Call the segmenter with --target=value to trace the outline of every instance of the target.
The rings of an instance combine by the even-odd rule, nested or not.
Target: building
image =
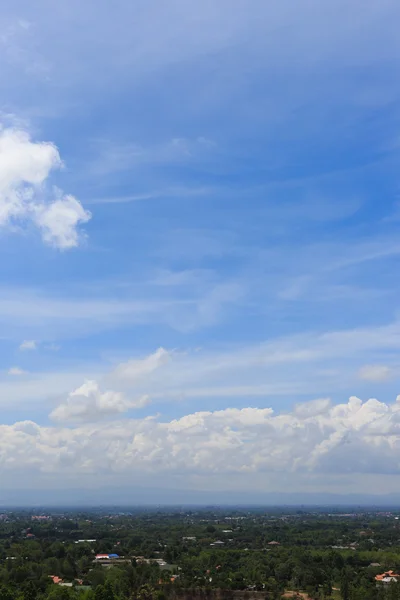
[[[379,574],[375,576],[375,581],[378,583],[388,584],[393,582],[395,583],[400,579],[400,575],[395,573],[391,570],[390,570],[382,574]]]
[[[127,558],[121,557],[117,554],[112,553],[108,554],[97,554],[93,562],[100,564],[104,567],[110,567],[114,565],[119,564],[127,563],[127,564],[131,563],[131,559]]]

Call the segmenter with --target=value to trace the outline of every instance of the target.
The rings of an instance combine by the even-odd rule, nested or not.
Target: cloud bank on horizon
[[[36,489],[120,486],[203,491],[247,491],[248,500],[263,492],[371,492],[389,493],[399,488],[400,343],[399,296],[400,222],[399,188],[400,42],[397,29],[400,7],[396,1],[327,0],[323,5],[316,0],[255,0],[250,11],[245,0],[117,1],[112,11],[105,1],[70,2],[66,5],[6,0],[0,19],[0,243],[0,407],[0,477],[5,490],[19,489],[21,480]]]

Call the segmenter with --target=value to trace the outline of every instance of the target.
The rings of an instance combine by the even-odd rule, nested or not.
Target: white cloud
[[[123,391],[129,399],[149,395],[157,403],[189,401],[194,402],[198,399],[212,399],[225,405],[229,398],[271,398],[276,400],[286,397],[292,402],[302,401],[306,397],[324,398],[327,389],[332,394],[346,394],[356,385],[361,385],[358,375],[361,365],[378,364],[379,356],[385,356],[391,373],[396,373],[396,363],[390,365],[389,358],[395,356],[394,351],[399,348],[400,323],[396,321],[388,325],[323,333],[312,333],[271,339],[267,342],[250,345],[228,345],[197,349],[159,349],[147,356],[140,353],[112,367],[102,361],[70,363],[68,376],[62,369],[51,372],[35,372],[29,382],[23,379],[24,386],[17,380],[0,382],[0,395],[4,407],[9,403],[27,406],[40,398],[54,402],[54,397],[65,397],[86,379],[96,380],[102,388]],[[128,303],[59,301],[47,302],[27,293],[21,302],[21,295],[9,298],[3,293],[0,302],[0,323],[4,331],[10,323],[10,315],[17,319],[25,336],[30,329],[28,325],[37,322],[43,334],[43,320],[48,319],[49,331],[53,336],[60,319],[64,324],[63,335],[87,333],[87,321],[92,322],[92,329],[98,331],[102,326],[135,323],[132,313],[136,307]],[[152,310],[152,306],[144,304],[138,310]],[[391,393],[396,393],[394,378]],[[159,311],[168,306],[161,304]],[[367,382],[364,389],[368,392]]]
[[[400,426],[400,401],[388,404],[372,399],[365,402],[352,396],[347,403],[332,406],[326,401],[315,403],[288,413],[276,414],[269,408],[228,408],[223,410],[195,412],[170,421],[151,418],[108,422],[104,424],[84,424],[73,428],[43,427],[29,421],[0,426],[0,472],[2,479],[30,469],[35,474],[51,473],[53,478],[62,480],[68,475],[84,481],[91,474],[100,486],[99,472],[104,481],[126,481],[132,477],[152,477],[159,487],[171,478],[180,475],[189,487],[200,480],[204,486],[210,485],[214,478],[235,477],[236,490],[246,481],[248,492],[272,482],[282,490],[287,489],[287,478],[298,483],[313,478],[326,486],[340,477],[345,490],[347,482],[357,477],[400,475],[398,458]],[[83,402],[84,410],[65,408],[61,418],[72,416],[84,420],[91,412],[109,414],[125,406],[125,400],[113,392],[100,392],[96,382],[88,382],[70,396]]]
[[[52,170],[59,168],[62,164],[58,150],[51,142],[33,142],[26,130],[10,127],[4,129],[0,126],[0,226],[9,228],[16,224],[32,223],[38,226],[44,242],[62,249],[74,247],[79,244],[79,237],[78,226],[90,220],[90,213],[84,209],[78,200],[72,196],[63,194],[57,190],[55,199],[47,199],[46,183]]]
[[[329,398],[325,398],[323,399],[317,399],[313,401],[300,403],[295,406],[294,413],[299,419],[302,419],[323,414],[326,413],[329,408],[331,403]]]
[[[26,372],[25,371],[18,367],[12,367],[8,370],[8,374],[12,376],[21,376],[26,374]]]
[[[150,402],[148,396],[144,395],[134,400],[128,400],[123,393],[111,390],[101,391],[97,382],[93,380],[87,380],[84,384],[69,394],[66,402],[59,405],[50,415],[53,420],[61,422],[68,421],[94,421],[103,417],[125,412],[132,408],[142,408]]]
[[[84,223],[90,220],[91,214],[83,208],[81,204],[77,199],[70,195],[66,195],[47,205],[38,206],[35,210],[34,220],[42,232],[43,240],[50,245],[57,247],[61,249],[66,249],[78,246],[81,235],[77,228],[79,224]]]
[[[358,373],[359,377],[364,380],[374,382],[381,382],[386,381],[391,378],[392,374],[392,369],[387,366],[383,365],[366,365],[361,367]]]
[[[133,359],[119,365],[117,367],[114,371],[114,375],[119,379],[128,380],[126,381],[134,382],[149,375],[160,367],[167,364],[171,358],[171,353],[167,351],[163,348],[159,348],[157,351],[142,359]]]
[[[37,344],[35,340],[25,340],[20,344],[19,348],[21,351],[30,350],[36,350],[37,348]]]
[[[129,390],[129,394],[109,389],[103,391],[96,380],[86,380],[84,384],[70,393],[65,401],[53,410],[50,416],[54,421],[95,421],[100,418],[126,412],[131,409],[144,407],[150,403],[150,398],[143,387],[150,384],[152,374],[161,367],[169,362],[171,353],[160,347],[156,352],[143,358],[130,360],[117,366],[108,378]]]

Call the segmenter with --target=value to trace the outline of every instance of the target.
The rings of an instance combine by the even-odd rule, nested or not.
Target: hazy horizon
[[[84,507],[89,509],[105,508],[125,509],[134,508],[143,509],[176,507],[225,508],[244,507],[265,508],[303,507],[307,508],[324,507],[340,507],[385,508],[400,509],[400,492],[396,494],[372,494],[368,495],[356,494],[288,493],[268,493],[250,496],[240,491],[233,493],[209,493],[184,490],[170,490],[167,494],[165,489],[151,490],[129,491],[117,490],[113,493],[109,490],[92,490],[82,494],[82,490],[69,490],[57,491],[45,490],[34,492],[30,490],[22,490],[18,492],[0,493],[0,508],[17,508],[26,509],[38,507],[45,508],[75,508]]]

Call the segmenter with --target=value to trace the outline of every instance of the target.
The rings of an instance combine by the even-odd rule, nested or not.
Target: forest
[[[87,510],[5,510],[0,516],[0,600],[189,600],[194,599],[237,600],[263,600],[295,597],[305,600],[400,600],[400,550],[400,521],[395,510],[390,512],[360,510],[346,513],[325,510],[246,508],[182,508],[173,509]]]

